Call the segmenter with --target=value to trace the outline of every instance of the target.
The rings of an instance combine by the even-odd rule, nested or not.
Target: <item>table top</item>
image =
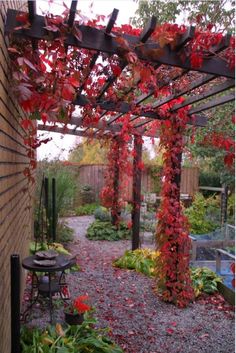
[[[72,267],[76,262],[76,259],[64,255],[60,255],[55,258],[56,264],[53,266],[41,266],[37,264],[34,263],[34,260],[38,260],[38,257],[35,255],[23,259],[22,263],[22,267],[28,270],[36,272],[53,272],[62,271]]]

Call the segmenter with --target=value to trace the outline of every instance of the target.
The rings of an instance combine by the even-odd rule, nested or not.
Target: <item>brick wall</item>
[[[10,255],[14,253],[20,254],[21,259],[28,254],[28,244],[32,234],[32,202],[33,186],[28,185],[28,180],[23,176],[23,171],[29,162],[26,149],[23,142],[24,131],[20,124],[22,113],[16,102],[13,95],[10,91],[9,62],[7,50],[8,42],[4,35],[4,24],[7,8],[23,9],[24,5],[23,1],[0,1],[0,102],[0,353],[10,353],[11,349],[10,343],[11,339],[10,330]],[[22,274],[22,289],[24,283],[23,272]]]

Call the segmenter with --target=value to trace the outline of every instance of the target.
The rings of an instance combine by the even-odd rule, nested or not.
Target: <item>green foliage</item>
[[[48,177],[50,183],[52,178],[56,178],[56,210],[59,216],[64,215],[68,209],[72,208],[73,201],[76,191],[76,184],[74,175],[71,170],[66,167],[62,165],[61,161],[55,160],[50,162],[46,160],[39,162],[38,166],[37,175],[37,182],[38,196],[40,191],[42,182],[43,176]],[[51,186],[49,183],[49,215],[52,212],[51,207]]]
[[[222,282],[221,276],[220,278],[215,272],[206,267],[202,267],[204,268],[192,268],[191,271],[191,275],[192,283],[194,288],[195,296],[199,296],[202,292],[204,292],[208,294],[213,294],[213,293],[218,291],[217,287],[217,283]]]
[[[35,214],[35,236],[39,238],[42,236],[42,229],[44,229],[47,234],[52,234],[52,186],[51,184],[52,178],[56,178],[56,234],[58,234],[58,229],[59,225],[58,221],[59,217],[67,214],[69,210],[73,208],[73,203],[75,196],[76,192],[76,188],[75,175],[66,167],[62,165],[61,161],[56,160],[52,161],[43,160],[38,163],[37,176],[36,191]],[[43,177],[47,177],[49,180],[48,206],[47,219],[46,216],[46,211],[44,207],[40,210],[43,214],[43,218],[39,214],[40,200],[40,196]]]
[[[38,251],[42,251],[52,249],[56,251],[60,254],[65,255],[71,255],[70,252],[67,251],[61,243],[54,243],[48,244],[44,242],[42,243],[37,243],[37,247],[35,242],[31,242],[30,244],[30,248],[29,250],[31,255],[33,255]]]
[[[160,194],[162,182],[161,180],[162,172],[163,168],[161,166],[157,165],[153,165],[151,166],[150,167],[150,173],[153,183],[153,192],[159,194]]]
[[[234,30],[234,1],[232,0],[228,1],[224,0],[212,1],[214,0],[203,1],[188,1],[184,0],[174,1],[146,0],[139,0],[139,6],[136,12],[136,17],[132,18],[132,23],[137,26],[142,27],[146,24],[152,15],[156,15],[158,24],[162,24],[166,22],[174,23],[180,15],[185,15],[185,19],[184,21],[186,24],[186,17],[190,24],[196,24],[196,19],[201,15],[201,26],[207,27],[206,26],[211,23],[216,24],[217,29]]]
[[[80,186],[79,195],[82,206],[83,205],[94,203],[95,196],[94,191],[91,185],[87,184],[83,184],[85,185]]]
[[[157,251],[153,251],[149,249],[138,249],[134,251],[126,251],[124,255],[113,262],[113,265],[117,267],[122,268],[132,269],[142,273],[148,276],[155,276],[155,263],[160,253]],[[191,268],[191,278],[194,291],[196,297],[203,293],[211,294],[217,291],[217,283],[222,282],[222,279],[216,273],[205,267],[203,268]]]
[[[98,204],[96,203],[92,203],[90,204],[86,204],[75,209],[75,212],[77,216],[89,215],[93,215],[95,210],[98,208]]]
[[[130,236],[130,231],[125,223],[121,222],[120,223],[118,227],[118,229],[109,222],[105,222],[98,220],[97,220],[91,224],[87,230],[87,234],[86,235],[88,239],[93,240],[104,240],[115,241],[129,238]]]
[[[199,179],[199,185],[202,186],[208,186],[217,187],[221,187],[221,183],[219,174],[209,171],[204,171],[200,170]]]
[[[64,331],[60,325],[50,326],[44,331],[37,328],[31,328],[23,327],[21,333],[21,353],[82,353],[88,352],[93,353],[122,353],[122,350],[106,336],[108,329],[95,329],[93,325],[97,323],[95,319],[85,314],[85,321],[80,325],[68,326]]]
[[[227,223],[232,224],[230,225],[234,225],[235,223],[235,193],[234,193],[230,195],[228,199],[228,216]]]
[[[206,199],[201,193],[196,193],[192,205],[188,208],[186,208],[184,212],[187,217],[190,224],[190,232],[193,234],[202,234],[211,232],[215,230],[219,225],[219,216],[217,221],[217,216],[219,213],[219,201],[213,196]]]
[[[103,207],[99,207],[94,211],[94,215],[95,219],[99,220],[103,222],[106,222],[111,221],[111,217],[110,213],[107,208]]]
[[[67,225],[68,224],[62,223],[58,223],[57,230],[57,241],[60,242],[65,243],[73,241],[74,230]]]
[[[124,255],[115,261],[113,262],[114,266],[121,268],[133,269],[144,274],[150,276],[154,276],[155,260],[159,255],[159,251],[153,251],[149,249],[136,249],[138,250],[130,251],[132,250],[127,250]]]
[[[235,129],[232,121],[232,117],[234,109],[234,103],[228,103],[208,111],[210,123],[205,127],[196,130],[194,143],[189,143],[187,146],[200,170],[200,185],[205,186],[201,183],[207,182],[208,177],[217,184],[212,186],[220,186],[224,184],[228,185],[231,190],[234,190],[235,177],[234,168],[230,169],[224,165],[224,157],[226,156],[226,152],[224,149],[204,144],[201,142],[214,132],[220,134],[224,134],[225,138],[229,138],[234,139]],[[218,178],[213,180],[217,174]]]
[[[101,143],[101,141],[97,140],[91,141],[91,138],[89,141],[85,138],[84,138],[82,143],[78,144],[72,151],[69,156],[69,160],[72,162],[76,162],[82,164],[103,164],[105,163],[103,162],[107,160],[107,154],[108,150],[107,146]]]

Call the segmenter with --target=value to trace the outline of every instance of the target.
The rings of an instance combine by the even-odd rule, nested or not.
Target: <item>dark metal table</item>
[[[52,322],[53,310],[52,294],[59,292],[62,299],[64,300],[62,295],[61,288],[66,285],[65,280],[65,271],[73,266],[76,262],[75,258],[68,257],[64,255],[60,255],[55,258],[56,264],[52,266],[41,266],[34,263],[34,260],[38,260],[37,256],[33,255],[23,259],[22,263],[22,267],[32,272],[31,295],[31,304],[27,308],[22,315],[24,321],[28,312],[38,300],[39,294],[40,294],[49,298],[50,322]],[[37,273],[45,273],[48,279],[46,282],[40,282]],[[52,280],[52,275],[58,272],[60,273],[59,278]],[[34,289],[37,289],[37,295],[34,299]]]

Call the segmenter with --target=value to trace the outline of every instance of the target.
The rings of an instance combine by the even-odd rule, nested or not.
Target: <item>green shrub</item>
[[[99,207],[94,211],[94,215],[95,219],[99,220],[103,222],[107,222],[111,220],[111,216],[110,213],[107,208],[103,207]]]
[[[215,230],[219,225],[219,219],[220,221],[219,215],[220,209],[218,204],[218,200],[213,196],[206,199],[204,197],[201,193],[197,193],[194,198],[192,205],[188,208],[186,208],[184,212],[187,217],[190,224],[190,232],[193,234],[202,234],[211,232]]]
[[[77,353],[81,352],[100,353],[121,353],[124,351],[120,348],[105,335],[109,331],[106,329],[93,328],[96,323],[96,319],[90,318],[86,312],[84,315],[85,319],[81,325],[67,326],[64,330],[59,323],[55,326],[48,326],[46,330],[41,330],[37,328],[28,328],[24,326],[21,331],[21,353],[31,353],[33,352],[38,353]]]
[[[149,276],[154,276],[155,272],[155,266],[156,258],[161,254],[157,251],[153,251],[149,249],[138,249],[134,251],[126,251],[124,255],[113,262],[113,265],[120,268],[134,269],[135,270]],[[205,267],[201,268],[191,268],[191,277],[195,295],[196,297],[203,293],[211,294],[217,291],[217,284],[222,281],[221,277],[211,270]]]
[[[75,212],[77,216],[89,215],[93,215],[94,211],[97,209],[98,205],[97,203],[92,203],[90,204],[86,204],[82,206],[80,206],[77,208],[76,208]]]
[[[120,222],[118,229],[109,222],[105,222],[98,220],[96,220],[91,224],[87,230],[87,234],[86,235],[88,239],[93,240],[105,240],[114,241],[119,240],[126,239],[130,237],[130,231],[125,223]]]
[[[91,185],[87,184],[83,185],[80,188],[79,194],[82,205],[93,203],[95,200],[95,194],[93,189]]]
[[[63,243],[65,243],[73,241],[74,230],[71,228],[66,224],[62,223],[58,223],[57,228],[57,241]]]
[[[234,225],[235,223],[235,194],[232,194],[228,199],[228,216],[227,223]]]

